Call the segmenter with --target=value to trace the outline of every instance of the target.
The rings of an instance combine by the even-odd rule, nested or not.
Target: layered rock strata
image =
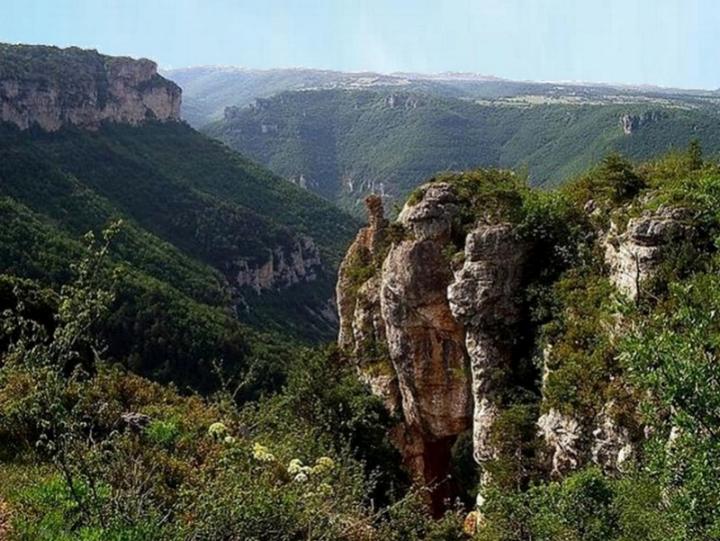
[[[268,290],[283,289],[301,282],[310,282],[315,280],[322,267],[319,250],[312,239],[308,237],[300,237],[289,247],[278,247],[267,253],[267,259],[258,263],[245,260],[238,260],[232,264],[236,268],[234,286],[238,288],[250,287],[258,293]]]
[[[156,64],[150,60],[103,56],[93,51],[83,51],[75,48],[65,49],[18,46],[5,52],[19,56],[17,62],[24,64],[24,72],[0,72],[0,120],[11,123],[24,130],[35,125],[46,131],[54,131],[69,125],[93,130],[105,121],[137,125],[149,120],[166,121],[180,121],[181,91],[176,84],[158,75]],[[71,64],[70,58],[75,58],[77,64]]]
[[[452,182],[436,182],[426,185],[406,204],[394,225],[383,218],[381,198],[368,197],[369,223],[358,235],[341,266],[337,289],[340,317],[339,345],[356,364],[360,376],[400,420],[392,435],[408,467],[420,481],[445,487],[437,491],[435,501],[452,493],[452,482],[448,482],[452,446],[458,435],[472,428],[474,460],[481,466],[498,457],[494,427],[505,406],[510,387],[524,377],[525,389],[538,391],[541,411],[553,344],[545,345],[541,387],[536,390],[527,373],[514,373],[533,354],[525,334],[534,332],[524,301],[536,246],[521,237],[516,224],[486,219],[479,208],[475,223],[467,224],[467,202],[461,201]],[[623,420],[624,405],[609,401],[585,419],[550,408],[536,419],[538,433],[547,447],[534,458],[540,466],[546,464],[548,476],[556,479],[591,462],[611,473],[622,469],[631,459],[642,431],[632,418]],[[630,219],[624,232],[615,230],[597,235],[604,251],[610,279],[620,294],[637,297],[641,283],[656,272],[668,246],[679,235],[687,236],[687,212],[681,209],[660,208]]]

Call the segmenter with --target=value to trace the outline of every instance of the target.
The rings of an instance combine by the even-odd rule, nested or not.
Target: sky
[[[255,68],[304,67],[353,71],[473,72],[519,80],[610,82],[715,89],[720,88],[720,0],[0,0],[0,42],[35,43],[93,48],[107,54],[152,58],[165,69],[197,65],[234,65]]]

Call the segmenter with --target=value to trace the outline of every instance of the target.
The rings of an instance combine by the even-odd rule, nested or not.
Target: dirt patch
[[[8,541],[10,537],[10,513],[9,506],[0,498],[0,541]]]

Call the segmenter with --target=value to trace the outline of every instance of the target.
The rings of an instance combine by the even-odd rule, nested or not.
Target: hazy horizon
[[[157,66],[160,72],[169,72],[198,69],[225,69],[229,70],[262,72],[267,71],[282,71],[303,70],[360,75],[364,74],[394,77],[400,77],[409,75],[425,77],[462,76],[485,78],[489,80],[543,84],[602,86],[637,88],[656,88],[673,90],[710,91],[720,90],[720,88],[683,87],[672,85],[664,85],[649,83],[637,83],[618,81],[580,80],[557,80],[515,79],[502,77],[489,73],[484,73],[464,71],[447,71],[431,72],[409,71],[397,71],[389,72],[365,69],[353,70],[343,70],[328,68],[319,68],[311,66],[281,66],[262,68],[247,66],[227,64],[199,64],[173,67]]]
[[[103,0],[3,0],[3,17],[0,21],[0,41],[94,48],[106,54],[152,58],[165,70],[199,66],[241,66],[248,69],[298,68],[353,72],[438,74],[447,72],[481,74],[515,81],[566,82],[714,90],[720,88],[720,76],[713,63],[720,49],[720,4],[711,0],[609,0],[601,3],[579,2],[572,0],[451,0],[444,2],[399,0],[395,2],[336,0],[268,0],[264,2],[217,0]]]

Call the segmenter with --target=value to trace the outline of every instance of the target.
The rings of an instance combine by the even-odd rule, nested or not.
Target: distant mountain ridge
[[[470,99],[502,99],[538,96],[552,97],[559,100],[590,101],[619,101],[642,102],[669,97],[682,101],[700,102],[719,98],[717,91],[666,88],[650,86],[604,83],[515,81],[482,74],[449,72],[437,74],[403,72],[384,74],[373,72],[348,72],[303,68],[257,69],[228,66],[201,66],[161,71],[164,75],[183,87],[185,102],[183,117],[194,126],[198,127],[221,118],[225,107],[250,105],[256,98],[266,98],[284,91],[330,89],[391,89],[401,87],[406,91],[426,93],[437,96]]]
[[[610,152],[617,151],[635,159],[647,159],[675,148],[685,148],[691,139],[698,138],[708,154],[720,153],[720,116],[717,109],[704,104],[708,98],[695,97],[683,100],[649,99],[632,102],[606,99],[602,102],[587,96],[572,101],[568,95],[558,98],[548,95],[537,101],[534,95],[502,99],[470,100],[388,88],[372,88],[359,90],[340,89],[292,91],[257,100],[249,106],[226,108],[224,118],[203,128],[205,132],[297,184],[330,199],[351,212],[362,213],[362,201],[369,193],[380,193],[391,203],[403,199],[417,186],[438,172],[487,167],[525,168],[532,184],[558,184],[590,167]]]

